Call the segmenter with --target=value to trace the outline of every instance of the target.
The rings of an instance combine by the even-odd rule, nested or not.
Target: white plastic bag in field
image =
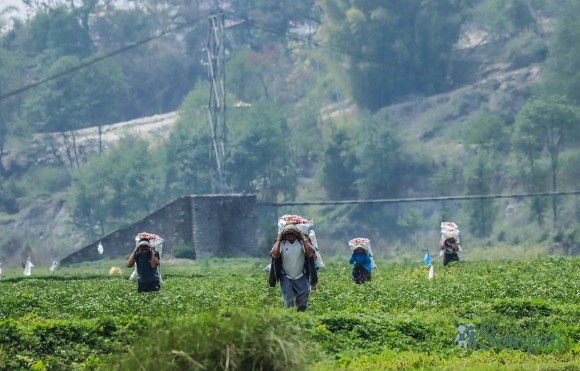
[[[134,270],[129,278],[129,280],[133,280],[136,281],[140,278],[139,277],[137,269],[137,263],[135,263],[134,268]]]
[[[26,276],[31,276],[32,272],[32,269],[34,266],[31,261],[30,258],[31,257],[28,257],[24,270],[23,275]]]

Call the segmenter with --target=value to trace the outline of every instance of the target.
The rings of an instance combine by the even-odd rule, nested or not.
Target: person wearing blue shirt
[[[353,264],[352,274],[353,280],[356,284],[360,284],[371,280],[371,276],[372,264],[371,257],[369,253],[362,244],[358,244],[354,249],[349,261],[349,264]]]

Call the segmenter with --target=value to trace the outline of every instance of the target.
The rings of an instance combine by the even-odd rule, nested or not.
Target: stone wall
[[[193,218],[193,239],[196,252],[196,258],[256,256],[258,252],[257,231],[256,197],[247,195],[235,197],[224,197],[220,195],[195,196],[191,198],[191,207]]]
[[[259,247],[257,242],[256,195],[251,195],[229,194],[231,195],[195,195],[179,198],[144,218],[124,228],[117,230],[102,238],[84,247],[61,260],[60,265],[66,265],[86,261],[124,257],[129,257],[135,246],[134,237],[141,232],[155,233],[164,239],[163,254],[171,254],[173,246],[182,243],[194,246],[197,258],[257,256]],[[104,252],[101,256],[97,250],[99,242],[103,245]]]

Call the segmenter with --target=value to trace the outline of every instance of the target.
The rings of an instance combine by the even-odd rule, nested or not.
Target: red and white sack
[[[370,252],[371,252],[371,248],[370,241],[368,238],[358,237],[360,238],[355,238],[349,241],[349,246],[352,252],[353,251],[354,251],[357,245],[362,245],[365,251]]]
[[[163,238],[155,234],[144,232],[140,232],[135,237],[135,246],[137,246],[140,239],[142,238],[146,238],[150,241],[150,245],[154,247],[156,252],[158,252],[161,258],[163,247]],[[137,281],[139,277],[137,270],[137,266],[135,263],[135,268],[129,279]],[[161,277],[161,274],[159,270],[160,283],[164,283]]]
[[[161,255],[163,246],[163,238],[155,234],[144,232],[140,232],[142,233],[138,233],[135,237],[135,246],[137,246],[140,239],[143,238],[147,238],[150,242],[151,246],[155,247],[155,250],[159,252],[160,256]]]
[[[458,243],[460,242],[460,231],[458,227],[455,223],[451,222],[442,222],[441,225],[441,241],[443,241],[451,237],[455,238]]]
[[[314,226],[314,221],[305,218],[297,215],[290,215],[286,214],[278,218],[278,232],[281,232],[286,224],[291,223],[296,225],[298,229],[306,235],[308,235],[310,230]]]

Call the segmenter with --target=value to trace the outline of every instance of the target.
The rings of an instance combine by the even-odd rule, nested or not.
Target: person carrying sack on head
[[[460,244],[460,231],[456,223],[450,222],[441,222],[441,237],[439,247],[441,251],[439,254],[443,256],[443,265],[446,266],[450,263],[455,261],[457,262],[461,260],[458,253],[462,251]]]
[[[439,246],[443,253],[443,265],[445,266],[454,261],[459,261],[458,251],[461,251],[461,247],[454,236],[450,236],[445,239],[440,241],[440,246]]]
[[[270,252],[272,259],[269,282],[271,287],[275,287],[276,283],[280,281],[280,287],[283,303],[285,308],[297,307],[297,310],[303,312],[307,310],[310,291],[315,289],[318,280],[317,273],[314,264],[316,258],[315,251],[303,232],[301,232],[295,224],[287,223],[277,237]]]
[[[353,282],[357,284],[361,284],[371,280],[372,260],[369,252],[365,249],[363,244],[357,244],[349,260],[349,264],[353,264],[352,274]]]
[[[159,291],[160,287],[159,261],[160,257],[159,253],[155,251],[155,247],[151,245],[149,239],[145,238],[141,238],[137,244],[135,249],[127,261],[126,266],[131,269],[137,263],[138,279],[138,293],[144,292]]]

